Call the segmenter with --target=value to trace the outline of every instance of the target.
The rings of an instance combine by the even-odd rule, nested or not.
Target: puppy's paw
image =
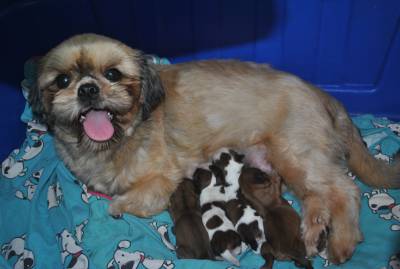
[[[328,217],[321,214],[309,214],[304,218],[302,225],[302,231],[304,242],[306,248],[307,256],[310,257],[314,256],[320,252],[321,246],[325,244],[326,239],[329,229],[328,225],[329,221]]]

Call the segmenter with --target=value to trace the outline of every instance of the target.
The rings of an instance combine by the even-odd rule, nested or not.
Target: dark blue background
[[[0,159],[4,158],[12,149],[19,146],[24,136],[24,125],[18,120],[24,104],[19,85],[23,75],[23,64],[30,56],[41,55],[63,40],[74,34],[86,32],[93,32],[108,35],[146,52],[168,57],[174,62],[211,58],[232,58],[270,63],[275,67],[291,72],[324,88],[341,100],[352,114],[370,113],[400,120],[400,32],[400,1],[396,0],[243,0],[170,0],[120,1],[99,0],[17,1],[3,0],[0,4],[0,50],[1,54],[0,77]]]

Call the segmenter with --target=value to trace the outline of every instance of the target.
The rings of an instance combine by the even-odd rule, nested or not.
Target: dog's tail
[[[392,164],[386,163],[385,161],[374,158],[369,152],[361,137],[359,132],[352,122],[350,118],[341,104],[335,100],[328,105],[327,108],[328,112],[333,116],[334,126],[338,129],[344,144],[347,145],[347,159],[348,165],[351,171],[360,178],[361,181],[372,187],[381,188],[400,188],[400,156],[398,153]]]
[[[357,129],[352,125],[351,136],[347,143],[349,152],[348,161],[349,168],[364,182],[372,187],[389,188],[400,188],[400,156],[398,153],[391,164],[386,163],[385,161],[374,158],[369,152],[362,140]]]

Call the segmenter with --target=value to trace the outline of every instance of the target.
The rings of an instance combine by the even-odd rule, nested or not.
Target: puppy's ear
[[[160,78],[157,72],[152,65],[145,56],[141,55],[141,72],[140,76],[141,82],[141,92],[143,100],[142,109],[142,119],[145,120],[149,118],[151,112],[161,103],[165,96],[165,92]]]

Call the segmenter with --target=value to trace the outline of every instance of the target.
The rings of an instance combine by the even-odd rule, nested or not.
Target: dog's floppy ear
[[[37,84],[36,84],[30,88],[28,94],[28,102],[31,108],[33,114],[35,118],[39,120],[42,123],[46,123],[46,118],[45,111],[40,91],[37,86]]]
[[[141,94],[143,99],[142,110],[142,119],[145,120],[149,118],[151,112],[161,103],[165,96],[165,92],[160,78],[157,72],[152,65],[145,56],[141,55],[141,72],[140,76],[141,84]]]
[[[38,87],[37,78],[38,80],[38,70],[40,59],[39,57],[29,59],[24,66],[24,72],[25,78],[23,82],[23,87],[28,90],[28,97],[27,99],[32,111],[33,115],[42,123],[46,123],[45,110],[42,99],[42,95]]]

